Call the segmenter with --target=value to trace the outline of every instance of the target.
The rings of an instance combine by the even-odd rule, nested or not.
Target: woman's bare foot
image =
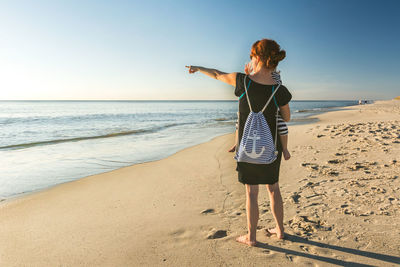
[[[285,160],[289,160],[291,156],[288,150],[287,149],[283,149],[283,155]]]
[[[229,152],[234,152],[236,148],[236,144],[232,146],[228,151]]]
[[[238,237],[237,236],[236,241],[244,244],[245,244],[249,246],[256,246],[257,241],[255,240],[256,241],[251,241],[248,239],[248,235],[243,235]]]
[[[280,239],[284,239],[284,232],[282,231],[277,230],[279,229],[273,228],[268,228],[266,229],[267,235],[268,236],[275,235]]]

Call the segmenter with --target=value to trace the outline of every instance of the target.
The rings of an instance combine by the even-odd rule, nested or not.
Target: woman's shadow
[[[322,248],[326,248],[343,252],[366,257],[391,263],[400,264],[400,257],[377,253],[364,251],[356,249],[349,248],[333,245],[325,244],[320,242],[312,241],[302,237],[285,233],[285,240],[293,242],[306,244],[308,245],[317,246]],[[341,260],[305,253],[270,245],[266,243],[261,242],[257,241],[257,247],[263,248],[274,251],[288,254],[290,255],[308,258],[342,266],[375,266],[366,264]]]

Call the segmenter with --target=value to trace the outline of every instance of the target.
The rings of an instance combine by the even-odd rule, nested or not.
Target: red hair
[[[269,69],[274,69],[278,66],[279,62],[283,60],[286,56],[286,52],[285,50],[281,50],[279,44],[275,41],[271,39],[263,39],[255,42],[252,46],[250,54],[250,59],[254,56],[259,56],[262,63]]]

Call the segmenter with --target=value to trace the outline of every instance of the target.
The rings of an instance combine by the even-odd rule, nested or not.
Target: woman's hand
[[[195,66],[193,66],[189,65],[191,66],[184,66],[188,68],[189,68],[189,73],[191,74],[196,72],[199,71],[199,67]]]
[[[247,75],[249,75],[252,71],[252,62],[250,61],[249,63],[245,64],[245,70],[244,70]]]

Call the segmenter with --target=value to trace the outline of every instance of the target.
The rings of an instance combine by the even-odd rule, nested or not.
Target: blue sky
[[[200,73],[188,74],[185,65],[198,65],[227,72],[244,71],[244,65],[249,59],[250,46],[257,40],[267,38],[276,40],[287,53],[287,57],[278,65],[283,83],[292,92],[294,100],[316,99],[390,99],[400,94],[399,83],[400,68],[398,64],[400,57],[400,1],[357,1],[353,0],[317,1],[312,0],[248,1],[38,1],[10,1],[0,1],[0,100],[13,99],[125,99],[236,99],[233,93],[234,88]]]

